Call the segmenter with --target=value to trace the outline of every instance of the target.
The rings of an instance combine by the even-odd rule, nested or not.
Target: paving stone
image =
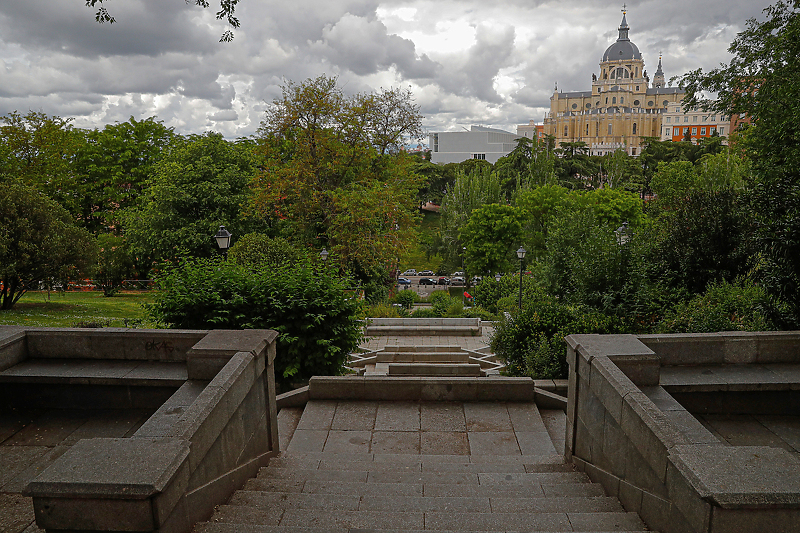
[[[475,529],[485,531],[573,531],[572,527],[565,513],[543,513],[539,514],[529,513],[522,514],[496,513],[489,514],[475,513],[430,512],[425,514],[425,528],[432,530],[456,530]]]
[[[556,450],[550,437],[546,431],[536,432],[528,432],[516,431],[515,433],[520,451],[525,455],[547,455],[556,454]]]
[[[580,531],[584,532],[595,531],[646,531],[646,527],[639,516],[635,513],[604,513],[568,513],[569,520],[574,531]]]
[[[514,429],[505,403],[474,402],[465,402],[463,406],[466,422],[467,431],[472,432],[513,432]]]
[[[540,484],[518,485],[500,485],[496,484],[490,485],[458,484],[436,483],[425,483],[423,487],[423,494],[427,497],[493,497],[516,498],[525,498],[544,497],[545,495]]]
[[[370,453],[371,431],[356,431],[330,430],[323,451],[335,453]]]
[[[421,427],[420,422],[420,404],[417,402],[378,402],[375,424],[375,431],[419,431]]]
[[[547,483],[551,484],[556,483],[582,483],[589,482],[588,476],[584,473],[580,472],[573,472],[571,473],[482,473],[477,474],[481,485],[510,484],[518,485],[539,484]]]
[[[574,472],[575,468],[572,464],[560,463],[541,463],[527,464],[527,463],[523,465],[524,467],[524,471],[528,473],[536,473],[559,472]]]
[[[242,490],[254,490],[270,492],[302,492],[304,488],[305,480],[275,479],[251,478],[245,484]]]
[[[401,529],[425,529],[425,522],[423,513],[382,512],[363,511],[359,512],[348,511],[338,512],[316,511],[312,513],[297,509],[287,509],[280,520],[280,526],[299,527],[321,527],[345,529],[350,528],[373,528],[381,530],[394,528]]]
[[[513,429],[516,432],[524,431],[525,432],[546,432],[547,428],[538,408],[535,403],[507,403],[507,410],[512,423]]]
[[[204,522],[206,523],[197,524],[194,529],[194,533],[330,533],[330,530],[326,528],[288,527],[257,525]]]
[[[281,409],[278,413],[277,420],[279,440],[279,446],[280,450],[286,450],[298,426],[304,410],[302,407],[288,407]]]
[[[298,453],[321,452],[323,451],[328,435],[328,430],[307,430],[298,428],[295,432],[292,439],[287,449],[290,453]]]
[[[518,498],[491,497],[491,512],[496,513],[544,513],[575,512],[579,513],[610,512],[620,512],[624,511],[618,499],[613,497],[597,497],[593,498],[577,497],[545,497],[524,499]]]
[[[791,451],[796,451],[775,433],[771,431],[750,415],[705,415],[704,418],[715,431],[719,435],[728,443],[734,446],[765,446],[781,448]]]
[[[354,511],[359,510],[361,498],[357,495],[349,495],[341,494],[330,495],[317,494],[248,491],[239,490],[230,498],[229,505],[245,506],[264,511],[268,511],[280,514],[281,509],[320,509],[334,511]]]
[[[37,418],[41,416],[44,412],[43,410],[36,410],[27,409],[23,410],[13,410],[0,412],[0,444],[33,422]]]
[[[318,469],[321,459],[319,458],[288,456],[282,456],[280,457],[270,458],[268,466],[271,468],[296,468],[313,470],[314,469]]]
[[[382,483],[344,482],[322,481],[311,480],[304,483],[303,490],[304,493],[315,494],[351,494],[361,496],[375,495],[378,494],[385,496],[419,496],[423,495],[423,483]]]
[[[755,417],[758,421],[792,447],[795,451],[800,452],[800,417],[794,416],[772,416],[763,415]]]
[[[462,473],[454,473],[410,472],[406,473],[400,472],[369,472],[368,483],[441,483],[464,484],[478,484],[478,474]]]
[[[525,472],[525,466],[521,463],[443,463],[430,462],[426,463],[422,463],[422,472],[465,472],[470,473],[493,472]]]
[[[363,497],[359,510],[376,511],[421,512],[482,512],[487,513],[492,512],[488,497],[389,497],[385,495]]]
[[[466,431],[466,424],[463,405],[462,403],[454,403],[438,402],[436,403],[421,403],[420,407],[421,421],[421,430],[426,431],[446,432],[449,431]]]
[[[0,493],[0,530],[4,533],[23,533],[34,521],[34,511],[32,502],[32,498],[23,496],[19,494],[4,494]]]
[[[423,431],[420,436],[420,454],[434,455],[438,454],[447,455],[457,455],[468,456],[470,452],[469,443],[465,432],[428,431]]]
[[[27,469],[43,456],[51,450],[51,448],[40,446],[0,446],[0,464],[3,466],[0,469],[0,490],[5,491],[4,486],[11,481],[20,473]]]
[[[68,410],[58,410],[54,409],[47,412],[30,424],[5,441],[3,445],[32,446],[56,446],[62,443],[75,430],[88,420],[86,414],[80,411]]]
[[[153,414],[153,410],[99,410],[84,412],[88,419],[62,442],[66,445],[71,445],[82,439],[91,438],[123,438],[131,432],[134,428],[139,427]]]
[[[420,454],[420,432],[388,431],[374,431],[372,435],[371,452],[376,453],[411,454]]]
[[[311,481],[360,482],[367,482],[367,471],[361,471],[309,470],[274,469],[265,468],[258,472],[258,479],[282,479],[296,481]]]
[[[335,460],[331,460],[321,459],[317,468],[321,470],[356,470],[379,471],[408,471],[417,472],[421,471],[421,463],[417,462],[411,462],[407,463],[399,462],[379,462],[369,461],[359,462],[355,461],[351,462],[346,462]]]
[[[21,493],[25,490],[29,482],[35,478],[54,462],[70,448],[67,446],[57,446],[52,448],[48,448],[47,452],[40,456],[26,468],[18,473],[12,478],[2,485],[2,490],[6,492]]]
[[[542,483],[541,488],[545,496],[550,497],[600,497],[605,495],[602,485],[595,483]]]
[[[297,426],[296,430],[330,430],[336,408],[336,401],[311,400],[307,403],[305,407],[301,418]]]
[[[346,430],[353,431],[374,429],[377,409],[377,403],[364,401],[341,401],[338,402],[331,427],[332,430]]]
[[[415,463],[419,464],[427,462],[446,463],[463,463],[469,461],[469,456],[448,454],[430,454],[410,455],[388,454],[373,454],[373,462],[380,463],[380,462],[410,464]],[[429,432],[423,432],[424,435]]]
[[[469,432],[468,437],[471,455],[522,455],[514,432]]]
[[[208,521],[211,523],[217,523],[221,522],[226,523],[260,525],[268,525],[277,526],[281,520],[282,513],[267,512],[252,508],[239,506],[221,505],[216,508],[212,518]]]

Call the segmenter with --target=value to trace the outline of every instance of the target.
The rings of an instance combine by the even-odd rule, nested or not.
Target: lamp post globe
[[[223,252],[226,259],[227,257],[227,252],[231,242],[232,234],[224,226],[220,226],[217,232],[214,237],[218,246]]]

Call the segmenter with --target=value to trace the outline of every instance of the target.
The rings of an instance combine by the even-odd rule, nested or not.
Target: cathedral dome
[[[629,27],[627,23],[625,14],[623,12],[623,18],[619,30],[619,36],[616,42],[607,48],[603,56],[602,61],[616,61],[641,60],[642,56],[637,46],[629,39],[628,35]]]

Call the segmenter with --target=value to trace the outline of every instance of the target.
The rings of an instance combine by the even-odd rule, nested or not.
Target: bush
[[[315,375],[341,375],[348,354],[355,350],[363,336],[358,314],[361,303],[348,297],[349,280],[334,276],[330,270],[314,269],[304,263],[287,268],[255,268],[212,260],[188,260],[181,264],[169,268],[158,277],[155,301],[146,308],[148,317],[170,328],[187,329],[273,329],[279,333],[275,366],[276,381],[284,383],[306,380]]]
[[[302,253],[294,246],[284,239],[280,238],[272,238],[266,235],[258,233],[250,233],[240,238],[229,250],[229,257],[231,261],[241,265],[268,267],[277,267],[287,264],[293,264],[301,259]]]
[[[711,282],[705,293],[694,297],[688,302],[679,305],[666,315],[658,327],[660,333],[682,333],[732,331],[761,331],[782,329],[775,324],[781,321],[781,312],[769,299],[765,290],[748,281],[731,282]]]
[[[402,316],[401,312],[406,310],[384,302],[372,305],[365,306],[362,313],[362,317],[367,319],[370,318],[401,318]]]
[[[411,309],[414,303],[421,301],[421,297],[413,290],[404,290],[397,292],[393,298],[392,297],[392,302],[402,305],[406,309]]]
[[[438,316],[434,310],[430,308],[419,308],[414,310],[411,314],[411,318],[437,318]]]
[[[477,306],[471,308],[464,310],[462,316],[466,318],[479,318],[483,321],[496,321],[498,316],[481,307]]]
[[[549,297],[543,296],[534,301],[528,301],[522,311],[514,315],[502,315],[496,324],[491,343],[492,350],[506,365],[506,372],[511,375],[520,376],[526,375],[535,379],[566,378],[568,370],[566,359],[566,347],[563,339],[566,335],[581,333],[622,333],[623,329],[618,319],[584,307],[567,305],[556,301]]]

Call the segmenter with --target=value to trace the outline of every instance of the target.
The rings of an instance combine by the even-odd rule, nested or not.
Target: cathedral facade
[[[651,84],[640,50],[629,38],[629,28],[624,10],[617,41],[607,48],[601,60],[599,74],[593,74],[591,91],[561,92],[556,88],[551,99],[550,111],[544,119],[544,133],[555,137],[557,146],[563,142],[583,142],[589,145],[590,155],[604,155],[620,148],[625,149],[629,155],[638,155],[641,151],[640,138],[645,137],[661,137],[662,116],[671,105],[680,104],[685,92],[677,87],[667,87],[660,59]]]

